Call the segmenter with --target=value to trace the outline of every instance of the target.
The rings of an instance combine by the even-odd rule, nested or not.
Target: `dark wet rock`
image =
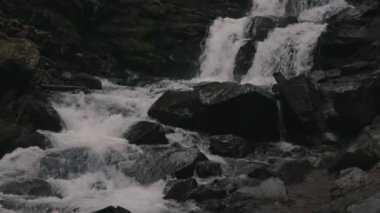
[[[378,77],[363,73],[351,76],[342,76],[338,79],[331,79],[320,84],[320,87],[326,95],[330,107],[325,114],[327,117],[327,122],[331,130],[335,131],[347,138],[354,138],[360,131],[365,126],[370,124],[374,118],[378,113],[379,100],[378,95]]]
[[[245,36],[247,40],[242,46],[239,50],[235,58],[235,66],[233,71],[235,78],[239,79],[240,78],[247,73],[252,64],[256,51],[256,47],[257,43],[266,39],[270,31],[278,27],[285,27],[291,24],[297,23],[298,21],[296,17],[285,17],[263,16],[256,16],[252,18],[250,23],[246,29]]]
[[[198,95],[192,91],[168,91],[161,96],[154,104],[149,110],[149,115],[165,123],[178,126],[194,128],[194,127],[201,126],[201,116],[206,114],[206,109],[203,107],[198,98]]]
[[[198,162],[207,160],[207,157],[197,148],[192,147],[190,148],[171,146],[172,147],[155,148],[145,147],[143,156],[142,154],[140,159],[136,160],[136,163],[122,168],[122,171],[129,176],[133,177],[139,182],[143,184],[148,184],[153,183],[168,176],[175,177],[179,179],[186,179],[191,177],[194,175],[196,163]]]
[[[281,73],[275,73],[274,76],[277,82],[278,87],[282,96],[289,106],[292,111],[300,120],[305,122],[313,118],[313,114],[317,109],[320,104],[318,103],[321,101],[316,88],[314,84],[308,78],[303,75],[298,76],[290,79],[286,79]]]
[[[198,177],[202,178],[206,178],[216,176],[221,176],[222,174],[222,169],[220,163],[215,162],[211,161],[201,161],[196,164],[195,170]]]
[[[358,168],[352,167],[354,168],[350,168],[346,169],[340,171],[339,174],[338,178],[334,181],[334,187],[332,188],[331,195],[334,198],[341,197],[341,196],[356,190],[370,184],[371,182],[370,178],[368,173]]]
[[[166,124],[176,126],[204,131],[215,134],[232,134],[252,140],[257,141],[275,141],[280,137],[277,128],[278,119],[276,103],[274,99],[269,93],[258,87],[251,85],[239,85],[235,83],[226,82],[224,83],[210,83],[195,87],[193,91],[170,91],[165,93],[153,104],[149,110],[148,114]]]
[[[90,89],[98,89],[98,90],[102,89],[102,84],[100,80],[88,74],[84,73],[79,73],[77,74],[73,74],[69,80],[69,83],[73,85],[80,86],[84,86]]]
[[[39,62],[40,58],[40,54],[37,46],[32,42],[28,40],[24,39],[10,39],[8,40],[0,40],[0,96],[4,92],[10,89],[20,89],[27,88],[31,81],[34,74],[34,70]]]
[[[210,137],[210,148],[209,148],[211,153],[225,157],[243,158],[244,157],[253,152],[254,148],[251,142],[245,139],[236,136],[230,135],[217,135],[219,136],[214,136]]]
[[[95,163],[94,164],[94,159],[91,158],[90,151],[85,148],[71,148],[61,151],[53,152],[48,154],[41,159],[40,164],[39,177],[44,178],[57,178],[68,179],[77,177],[82,174],[91,171],[92,167]]]
[[[311,172],[313,168],[309,160],[307,159],[298,159],[296,160],[286,160],[278,162],[279,163],[274,164],[270,171],[282,180],[286,185],[302,182],[305,178],[307,174]]]
[[[334,161],[330,166],[329,171],[333,172],[352,167],[356,167],[360,168],[364,170],[369,170],[379,161],[380,157],[379,136],[380,128],[379,124],[380,120],[378,116],[371,125],[362,130],[362,131],[353,143],[346,148]]]
[[[26,148],[36,146],[42,149],[45,149],[52,146],[50,142],[45,136],[26,128],[2,121],[0,121],[0,158],[6,154],[12,152],[18,148]]]
[[[139,145],[148,145],[163,144],[167,144],[168,140],[165,135],[165,131],[163,127],[160,125],[156,123],[146,121],[142,121],[135,124],[128,129],[126,134],[124,136],[127,140],[128,138],[129,143]]]
[[[378,49],[376,44],[379,40],[380,31],[379,30],[380,25],[378,12],[380,7],[376,0],[369,0],[365,1],[361,1],[358,7],[345,9],[330,19],[327,29],[321,36],[318,43],[318,51],[315,64],[317,67],[325,70],[328,69],[338,68],[345,65],[350,64],[358,60],[367,62],[376,60],[378,53]]]
[[[130,211],[119,206],[111,206],[107,207],[103,209],[93,212],[94,213],[131,213]]]
[[[248,174],[249,177],[262,180],[265,180],[271,177],[275,177],[276,175],[271,171],[270,170],[267,166],[261,166],[256,168],[255,168],[251,171]]]
[[[10,182],[0,186],[0,191],[5,194],[19,195],[23,195],[41,197],[62,197],[59,193],[51,184],[44,180],[40,179],[35,179],[33,180],[24,181],[20,182],[14,181],[15,182]]]
[[[182,202],[188,200],[193,189],[194,190],[198,185],[195,179],[191,178],[188,179],[175,181],[175,182],[170,188],[166,194],[165,193],[164,199],[173,200],[177,201],[178,202]]]
[[[322,132],[326,129],[321,121],[320,117],[318,114],[321,109],[322,99],[321,95],[309,78],[302,75],[288,79],[287,79],[280,73],[275,73],[274,76],[277,82],[277,86],[280,92],[281,97],[285,103],[285,107],[283,107],[286,131],[287,135],[286,136],[288,140],[295,141],[299,143],[306,143],[310,141],[306,139],[309,135],[314,135],[317,137],[321,137]]]
[[[25,111],[22,118],[28,120],[23,122],[31,124],[37,129],[48,130],[58,132],[62,130],[63,122],[55,109],[48,103],[36,100],[31,100],[27,101]]]

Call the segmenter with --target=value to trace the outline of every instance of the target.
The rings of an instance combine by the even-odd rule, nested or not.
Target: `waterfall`
[[[322,31],[325,29],[326,25],[322,24],[307,23],[293,24],[286,28],[278,28],[273,31],[265,41],[259,42],[256,54],[253,61],[253,65],[241,82],[245,83],[249,83],[257,85],[270,85],[275,83],[272,73],[281,72],[288,78],[289,77],[296,76],[311,69],[313,65],[313,51],[318,38]]]
[[[257,85],[271,85],[275,83],[275,81],[272,75],[276,72],[280,72],[287,78],[293,77],[310,71],[313,66],[314,57],[313,59],[314,50],[320,35],[326,28],[327,24],[323,23],[324,19],[336,13],[348,5],[342,0],[332,0],[326,5],[315,7],[301,12],[299,18],[302,22],[290,25],[285,28],[277,28],[270,34],[266,40],[257,44],[257,51],[253,60],[253,64],[246,75],[242,80],[243,83],[249,83]],[[326,1],[317,1],[318,5],[323,3]]]
[[[239,50],[246,41],[245,33],[251,21],[251,16],[280,16],[285,14],[285,8],[287,0],[257,0],[252,2],[252,8],[246,17],[239,19],[223,18],[219,18],[214,21],[210,28],[208,38],[206,42],[205,47],[200,59],[200,72],[199,79],[203,81],[233,81],[233,75],[232,71],[235,65],[235,58]]]
[[[248,18],[237,19],[225,18],[217,18],[214,22],[209,31],[209,35],[210,39],[206,42],[205,50],[201,57],[202,62],[200,68],[201,72],[199,77],[203,80],[229,81],[233,79],[233,73],[229,71],[234,68],[235,57],[238,52],[240,48],[245,42],[244,31],[245,26],[247,26]]]
[[[313,53],[317,40],[326,27],[323,20],[329,17],[348,5],[344,0],[253,0],[252,7],[247,16],[241,19],[220,18],[216,20],[210,28],[210,32],[200,62],[201,63],[199,79],[203,81],[234,81],[233,70],[235,66],[235,59],[238,52],[247,39],[246,34],[247,27],[254,16],[297,16],[301,23],[290,25],[285,28],[275,28],[269,35],[265,41],[256,44],[256,53],[253,59],[252,66],[246,75],[242,77],[242,82],[260,85],[270,85],[274,83],[272,76],[273,73],[278,71],[283,73],[287,77],[295,76],[308,71],[313,67]]]

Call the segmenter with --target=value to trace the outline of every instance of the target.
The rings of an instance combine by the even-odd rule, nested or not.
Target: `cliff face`
[[[231,0],[198,0],[194,1],[174,0],[71,0],[64,1],[58,0],[17,0],[13,1],[1,0],[0,5],[0,30],[3,38],[10,37],[25,38],[37,43],[43,56],[59,64],[58,73],[63,70],[87,72],[93,74],[111,76],[123,69],[131,69],[156,75],[185,77],[194,74],[194,66],[200,53],[202,40],[206,37],[208,26],[217,16],[239,17],[243,15],[249,7],[250,1],[246,0],[235,1]]]

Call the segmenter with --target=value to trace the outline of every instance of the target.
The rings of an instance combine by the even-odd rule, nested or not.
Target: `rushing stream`
[[[0,212],[42,213],[47,212],[92,212],[110,205],[125,207],[134,213],[173,212],[184,212],[183,208],[189,210],[197,207],[190,203],[186,207],[163,199],[164,180],[143,186],[120,170],[134,163],[145,152],[140,148],[130,144],[121,136],[136,121],[150,120],[147,111],[154,101],[165,91],[172,89],[187,89],[193,82],[164,81],[143,87],[134,87],[118,86],[103,80],[103,90],[95,91],[90,94],[79,93],[75,94],[67,93],[56,94],[51,101],[64,122],[66,128],[60,133],[40,131],[52,141],[53,147],[47,150],[41,150],[35,147],[24,149],[18,149],[0,160],[0,185],[13,181],[22,182],[36,180],[43,180],[51,184],[59,196],[38,196],[12,195],[0,192]],[[257,44],[257,52],[252,60],[253,64],[246,75],[242,78],[242,82],[263,85],[274,84],[272,73],[281,71],[286,77],[295,76],[310,70],[313,64],[313,51],[318,38],[325,28],[324,19],[347,5],[343,0],[302,0],[254,0],[251,11],[242,19],[220,18],[215,20],[210,29],[204,52],[201,57],[200,76],[193,81],[233,81],[233,69],[235,65],[235,56],[246,41],[245,32],[252,16],[281,16],[294,15],[298,16],[300,23],[274,29],[265,40]],[[188,135],[195,134],[178,128],[174,132],[167,135],[171,143],[178,142],[185,146],[195,145]],[[224,163],[224,160],[215,156],[209,157]],[[201,150],[206,150],[201,146]]]

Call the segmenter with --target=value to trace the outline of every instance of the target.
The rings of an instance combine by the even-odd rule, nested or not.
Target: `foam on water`
[[[299,18],[305,21],[300,23],[291,25],[285,28],[277,28],[270,34],[266,40],[257,44],[257,50],[253,61],[252,66],[242,80],[243,83],[248,83],[258,85],[263,85],[267,86],[276,83],[273,77],[273,73],[280,72],[287,78],[293,77],[308,72],[312,69],[314,62],[314,58],[313,58],[315,47],[321,34],[326,29],[327,24],[322,23],[324,19],[329,17],[346,7],[347,5],[344,0],[332,0],[326,5],[311,8],[302,12]],[[320,4],[324,2],[316,2]]]
[[[199,79],[202,81],[234,81],[233,71],[235,66],[235,58],[240,48],[244,45],[248,38],[246,36],[248,27],[252,19],[252,16],[280,16],[293,15],[297,16],[302,23],[291,25],[285,28],[277,28],[273,30],[265,41],[258,43],[252,65],[242,82],[247,83],[270,86],[275,82],[272,76],[273,72],[281,72],[287,77],[295,76],[308,71],[313,67],[313,53],[317,40],[326,27],[322,22],[347,6],[347,3],[343,0],[253,0],[251,9],[246,17],[240,19],[222,18],[218,18],[210,28],[210,32],[200,62],[201,63]]]
[[[266,15],[281,16],[285,14],[286,0],[254,0],[252,3],[252,7],[247,16],[239,19],[225,18],[219,18],[214,21],[209,30],[209,35],[205,45],[205,47],[200,59],[200,70],[199,79],[202,81],[233,81],[233,70],[235,66],[235,58],[239,50],[245,43],[247,39],[246,34],[249,25],[252,20],[251,16],[264,16]]]
[[[291,25],[286,28],[276,28],[265,41],[258,43],[257,52],[253,61],[253,65],[241,82],[245,83],[249,83],[257,85],[270,85],[274,83],[273,73],[280,72],[284,74],[287,78],[296,76],[302,73],[309,71],[313,65],[313,51],[320,35],[325,29],[326,25],[322,24],[306,23],[301,23],[297,24]]]
[[[145,186],[138,183],[118,170],[115,165],[127,165],[133,163],[134,157],[144,153],[138,146],[128,144],[127,140],[122,138],[123,133],[136,122],[142,120],[150,120],[147,114],[148,109],[157,98],[165,91],[169,89],[188,89],[185,82],[164,81],[145,87],[127,87],[115,85],[108,81],[103,81],[104,91],[94,91],[90,94],[78,93],[79,94],[62,93],[53,98],[53,105],[65,124],[64,130],[59,133],[40,131],[52,141],[53,149],[44,150],[34,147],[23,149],[18,149],[2,158],[0,162],[0,185],[10,181],[18,181],[33,180],[37,178],[43,178],[50,183],[63,195],[62,199],[54,197],[45,197],[27,198],[20,196],[4,194],[0,193],[0,202],[11,203],[17,208],[17,212],[37,213],[42,212],[72,212],[78,208],[81,212],[92,212],[111,205],[118,205],[137,213],[166,212],[181,212],[180,207],[173,203],[163,199],[163,190],[165,183],[161,181]],[[64,174],[70,177],[62,179],[46,174],[41,174],[41,167],[50,168],[43,165],[41,159],[55,153],[71,149],[84,148],[89,157],[84,163],[89,171],[82,173]],[[76,156],[66,155],[61,155],[58,160],[66,167],[71,159],[64,159]],[[64,167],[57,171],[66,171]],[[0,207],[0,211],[6,211]]]

